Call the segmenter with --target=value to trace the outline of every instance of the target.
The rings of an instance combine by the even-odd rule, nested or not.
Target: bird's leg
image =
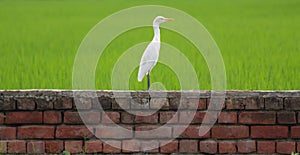
[[[150,90],[150,72],[148,72],[147,77],[148,81],[147,86],[148,86],[148,90]]]

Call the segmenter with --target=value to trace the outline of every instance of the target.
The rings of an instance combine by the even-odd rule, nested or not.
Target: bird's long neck
[[[154,36],[153,41],[157,41],[160,42],[160,32],[159,25],[153,25],[154,32]]]

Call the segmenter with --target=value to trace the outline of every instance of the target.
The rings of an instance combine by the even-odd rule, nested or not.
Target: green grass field
[[[92,0],[82,1],[65,0],[61,1],[1,0],[0,6],[0,89],[72,89],[72,68],[77,50],[82,40],[92,27],[105,17],[117,11],[133,6],[148,4],[163,5],[173,7],[185,11],[199,20],[209,31],[220,48],[225,63],[227,79],[227,89],[253,90],[257,89],[270,90],[285,90],[300,89],[300,0],[294,0],[241,0],[219,1],[212,0],[198,1],[182,1],[178,0],[154,1],[113,1],[109,0],[101,1]],[[111,73],[113,66],[120,55],[130,47],[141,42],[150,41],[153,35],[151,26],[128,31],[115,39],[107,48],[100,59],[102,64],[98,65],[95,82],[98,89],[111,89]],[[169,43],[181,50],[192,63],[197,73],[200,83],[200,89],[211,89],[208,69],[203,58],[189,41],[176,33],[163,29],[161,33],[163,42]],[[176,75],[167,67],[159,63],[152,71],[152,82],[162,82],[167,89],[180,89]],[[146,89],[146,79],[141,83],[137,83],[137,70],[131,75],[130,89]]]

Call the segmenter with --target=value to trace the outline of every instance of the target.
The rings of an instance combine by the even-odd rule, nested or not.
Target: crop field
[[[197,19],[205,26],[219,46],[224,62],[226,70],[227,89],[232,90],[296,90],[300,89],[300,0],[231,0],[227,1],[205,0],[184,0],[146,1],[142,0],[124,1],[106,0],[102,1],[90,0],[85,1],[73,0],[64,0],[60,1],[54,0],[37,1],[29,0],[0,0],[0,89],[72,89],[72,77],[73,65],[77,50],[86,34],[99,22],[104,18],[120,10],[139,5],[162,5],[172,7],[184,11]],[[151,26],[133,29],[122,34],[113,40],[105,50],[99,60],[95,75],[95,81],[96,89],[111,89],[111,78],[114,65],[120,56],[131,47],[142,42],[152,41],[153,33]],[[193,66],[199,79],[199,87],[202,91],[211,89],[210,72],[203,57],[189,40],[172,31],[165,29],[161,29],[161,41],[172,45],[181,51],[186,56]],[[151,73],[152,82],[161,82],[167,90],[180,89],[180,84],[176,75],[168,66],[158,63]],[[137,80],[138,67],[132,72],[129,82],[129,89],[146,89],[146,77],[141,84]],[[161,53],[168,52],[162,48]],[[151,24],[154,17],[148,21]],[[141,56],[143,51],[137,54]]]

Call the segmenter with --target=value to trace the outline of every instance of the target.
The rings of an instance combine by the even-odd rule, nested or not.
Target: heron
[[[160,32],[159,25],[165,22],[174,20],[172,19],[174,18],[166,18],[162,16],[157,16],[154,20],[153,22],[154,36],[152,40],[148,45],[145,50],[142,56],[140,63],[138,75],[138,80],[140,83],[146,74],[147,76],[147,80],[148,91],[150,88],[150,73],[153,68],[156,64],[158,60],[160,48]]]

